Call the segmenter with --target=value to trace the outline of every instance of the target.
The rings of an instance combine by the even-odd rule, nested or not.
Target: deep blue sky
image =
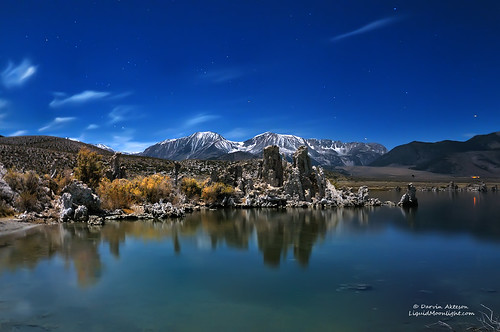
[[[207,130],[215,131],[232,140],[243,140],[266,131],[318,138],[378,142],[389,148],[415,140],[434,141],[446,139],[465,140],[472,136],[500,130],[500,1],[423,1],[233,1],[39,1],[5,0],[0,2],[0,135],[53,135],[75,138],[91,143],[103,143],[122,151],[138,151],[155,142]]]

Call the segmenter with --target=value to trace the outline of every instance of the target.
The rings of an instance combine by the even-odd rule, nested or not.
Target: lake
[[[478,326],[482,303],[500,315],[500,194],[491,192],[481,193],[417,192],[420,208],[406,211],[396,207],[321,210],[305,209],[274,210],[270,209],[202,211],[188,215],[182,222],[113,222],[101,227],[72,224],[35,227],[24,234],[0,236],[0,331],[259,331],[263,330],[300,331],[423,331],[448,329],[439,320],[459,331],[473,325]],[[396,201],[402,193],[373,191],[370,196]],[[435,316],[415,316],[433,310]]]

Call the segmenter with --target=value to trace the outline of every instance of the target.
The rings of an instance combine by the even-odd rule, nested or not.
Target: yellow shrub
[[[102,207],[106,209],[114,210],[120,208],[129,208],[134,201],[134,197],[131,191],[131,182],[127,180],[123,179],[115,179],[112,183],[109,179],[105,178],[100,182],[100,184],[97,191],[102,203]]]
[[[101,199],[103,207],[107,209],[128,208],[134,203],[155,203],[161,200],[170,200],[173,198],[170,177],[156,174],[148,177],[137,177],[132,180],[120,179],[116,179],[112,182],[105,178],[101,181],[98,190],[98,194]]]
[[[234,189],[230,186],[223,183],[218,182],[204,188],[203,188],[201,197],[206,203],[212,204],[217,202],[221,202],[225,197],[228,197],[234,194]]]
[[[189,199],[193,199],[198,198],[201,196],[202,190],[202,184],[197,181],[193,178],[183,178],[181,182],[180,188],[182,193]]]
[[[147,202],[154,203],[158,202],[163,199],[168,201],[172,193],[172,186],[170,177],[165,175],[156,174],[146,177],[140,177],[133,180],[133,190],[136,197],[139,201],[141,200]]]
[[[71,170],[66,168],[63,172],[58,174],[55,178],[55,182],[57,183],[57,187],[56,191],[53,191],[57,194],[61,193],[60,192],[64,187],[72,182],[74,178]]]

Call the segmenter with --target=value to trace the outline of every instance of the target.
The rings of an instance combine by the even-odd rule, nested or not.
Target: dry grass
[[[112,210],[117,209],[129,209],[133,204],[148,203],[155,203],[161,200],[170,201],[175,203],[176,199],[175,194],[172,189],[172,185],[170,177],[163,175],[156,174],[146,177],[137,177],[131,180],[123,179],[116,179],[112,182],[105,178],[100,182],[97,192],[101,199],[103,208]]]

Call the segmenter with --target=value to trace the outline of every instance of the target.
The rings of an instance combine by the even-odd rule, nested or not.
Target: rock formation
[[[100,209],[101,202],[98,196],[85,184],[79,181],[73,181],[62,190],[62,194],[59,200],[59,220],[62,222],[75,221],[82,222],[86,222],[90,220],[94,223],[96,223],[96,218],[90,218],[90,215],[95,215],[101,213],[101,207]]]
[[[281,187],[283,184],[283,166],[280,153],[279,152],[279,147],[275,145],[267,146],[263,151],[262,175],[262,179],[267,183],[272,186],[277,187]]]
[[[300,146],[293,155],[293,167],[298,169],[301,176],[308,176],[310,175],[312,170],[310,156],[309,158],[308,152],[308,148],[305,146]]]
[[[17,196],[17,195],[3,178],[6,172],[2,164],[0,164],[0,204],[4,204],[9,208],[13,208],[14,202]]]
[[[408,184],[408,185],[406,193],[402,196],[400,202],[399,200],[398,206],[405,207],[403,208],[417,207],[418,205],[418,201],[416,197],[416,189],[413,185],[412,183]]]
[[[111,157],[110,161],[110,165],[109,169],[106,173],[106,177],[112,181],[116,179],[118,179],[125,178],[126,174],[125,173],[125,168],[122,166],[120,161],[121,153],[116,153]]]
[[[320,199],[324,197],[324,192],[320,193],[325,186],[325,181],[323,172],[320,176],[317,168],[311,166],[311,161],[308,154],[308,150],[306,146],[301,146],[293,155],[293,164],[289,165],[287,170],[288,174],[287,180],[284,185],[285,193],[288,195],[301,201],[311,202],[312,198]]]

